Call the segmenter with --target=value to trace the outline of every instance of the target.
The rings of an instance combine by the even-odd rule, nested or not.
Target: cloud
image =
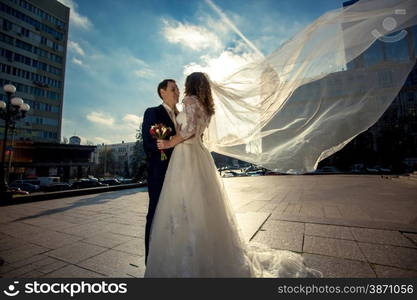
[[[223,47],[222,43],[220,39],[217,35],[210,31],[205,27],[182,23],[174,20],[169,21],[163,18],[163,34],[167,41],[171,43],[178,44],[191,48],[192,50],[199,51],[207,49],[212,49],[217,50]]]
[[[155,76],[153,69],[148,63],[132,54],[129,49],[117,48],[105,52],[92,46],[85,42],[87,49],[88,50],[83,52],[85,53],[83,62],[77,58],[72,62],[84,66],[86,71],[93,77],[95,82],[107,87],[113,86],[117,83],[123,85],[124,88],[128,85],[132,86],[137,84],[137,79],[144,79],[151,78]]]
[[[85,55],[85,51],[83,49],[78,43],[71,40],[70,40],[68,44],[68,48],[71,52],[72,51],[81,56],[83,56]]]
[[[196,59],[190,60],[183,68],[183,74],[187,75],[193,72],[199,71],[207,73],[212,80],[219,81],[232,74],[245,65],[254,62],[263,57],[261,50],[265,53],[270,53],[273,51],[297,32],[304,27],[303,22],[298,21],[292,17],[281,13],[272,11],[265,15],[265,7],[254,4],[249,5],[249,10],[252,12],[258,26],[254,27],[253,19],[246,19],[240,14],[235,14],[229,11],[227,16],[223,10],[219,7],[211,0],[205,0],[205,3],[217,14],[213,15],[207,15],[203,13],[199,18],[199,23],[202,24],[212,32],[219,36],[225,46],[216,51],[208,52]],[[249,35],[252,40],[249,40]]]
[[[221,20],[233,30],[250,48],[261,57],[263,57],[263,55],[258,49],[237,27],[234,23],[218,6],[214,4],[214,2],[210,0],[205,0],[209,7],[210,7],[220,16]]]
[[[81,15],[78,11],[78,4],[73,0],[57,0],[66,6],[70,8],[70,20],[71,24],[75,26],[85,30],[89,30],[92,26],[92,24],[88,17]]]
[[[199,57],[194,56],[183,64],[183,75],[187,75],[196,71],[200,71],[208,73],[211,79],[218,81],[231,74],[241,67],[255,60],[264,57],[257,48],[242,32],[237,26],[247,23],[240,15],[231,13],[227,16],[223,11],[210,0],[206,0],[205,10],[199,12],[196,24],[188,24],[173,20],[162,19],[163,30],[162,32],[165,38],[171,43],[180,44],[196,51],[204,51],[204,54]],[[207,13],[207,7],[211,8],[210,11],[214,11],[216,14]]]
[[[83,66],[84,65],[82,61],[81,60],[74,57],[72,60],[73,63],[78,65]]]
[[[140,78],[146,78],[154,76],[154,73],[146,62],[130,54],[125,54],[126,59],[134,75]]]
[[[135,136],[136,134],[136,130],[138,130],[141,125],[143,121],[143,116],[140,117],[136,115],[132,114],[126,114],[123,118],[120,127],[124,132],[129,134],[129,138],[130,136]],[[126,140],[130,140],[130,138],[126,139]]]
[[[101,143],[107,144],[111,144],[113,143],[109,140],[101,137],[96,136],[98,137],[94,137],[93,140],[95,142],[98,144],[103,144]]]
[[[204,15],[199,17],[200,22],[204,23],[207,28],[212,32],[214,32],[219,36],[222,38],[226,36],[229,36],[231,32],[232,32],[230,27],[226,24],[223,22],[219,21],[219,19],[214,17],[210,15]]]
[[[135,141],[137,130],[142,119],[139,112],[143,112],[145,106],[151,106],[154,102],[142,104],[146,101],[156,101],[156,96],[149,98],[148,94],[156,94],[155,72],[158,68],[153,67],[126,48],[116,48],[100,49],[83,40],[82,44],[85,55],[81,57],[74,52],[70,54],[78,56],[71,58],[71,66],[70,71],[79,74],[80,69],[73,66],[81,66],[83,71],[82,76],[75,76],[75,79],[68,83],[72,91],[78,91],[86,86],[95,87],[84,90],[82,97],[90,99],[83,108],[84,113],[74,108],[67,109],[68,118],[74,118],[74,123],[64,125],[64,132],[71,132],[75,129],[95,143],[119,143],[123,141]]]
[[[87,114],[86,118],[91,122],[99,124],[108,126],[112,126],[114,123],[114,118],[100,112],[92,112],[88,114]]]
[[[237,42],[234,47],[231,47],[217,54],[201,56],[199,62],[192,62],[184,66],[183,71],[184,75],[187,75],[193,72],[206,72],[213,81],[220,81],[227,76],[232,74],[240,68],[247,64],[259,59],[259,55],[250,50],[243,42]]]
[[[123,118],[123,120],[127,125],[136,129],[138,129],[143,120],[143,117],[140,117],[136,115],[130,114],[126,114]]]
[[[140,69],[133,71],[134,75],[135,75],[140,78],[146,78],[154,76],[154,74],[152,70],[148,69]]]
[[[89,126],[79,126],[80,120],[72,120],[65,118],[64,121],[65,128],[64,129],[63,136],[69,137],[73,135],[78,135],[81,139],[81,143],[85,144],[90,141],[96,144],[111,144],[120,143],[121,141],[132,142],[136,140],[136,134],[143,120],[144,117],[133,114],[126,114],[120,117],[115,117],[107,113],[101,112],[92,112],[86,115],[86,119],[91,122],[98,125],[97,127]]]

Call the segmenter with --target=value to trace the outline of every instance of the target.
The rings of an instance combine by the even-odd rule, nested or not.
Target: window
[[[390,43],[384,43],[386,58],[389,61],[406,61],[410,59],[409,56],[408,52],[407,37],[396,42]],[[387,36],[394,36],[395,34],[399,34],[398,32],[391,34]]]
[[[392,75],[390,71],[389,70],[385,70],[378,73],[378,76],[380,87],[388,87],[392,85]]]
[[[27,15],[22,13],[3,3],[0,3],[0,11],[2,11],[19,19],[35,27],[35,29],[44,31],[52,35],[56,38],[60,40],[63,40],[63,35],[62,33],[57,31],[46,25],[41,23]],[[63,25],[63,21],[58,24]],[[51,19],[52,21],[52,16]]]
[[[31,45],[20,40],[16,39],[16,45],[17,47],[27,51],[29,52],[33,52],[32,47],[33,49],[32,45]]]
[[[58,120],[49,118],[44,118],[43,120],[43,124],[46,125],[53,126],[57,126],[58,124]]]
[[[7,60],[12,61],[13,52],[9,50],[1,48],[0,52],[0,56],[5,57]]]
[[[41,36],[38,34],[36,34],[31,31],[29,33],[29,38],[34,41],[38,43],[41,43]]]
[[[5,34],[1,33],[0,34],[0,41],[4,42],[11,45],[15,44],[13,42],[13,38]]]
[[[413,25],[415,26],[411,27],[411,32],[413,41],[414,55],[417,56],[417,25]]]
[[[24,37],[29,37],[29,30],[22,27],[21,26],[20,31],[21,35],[26,36]]]
[[[12,28],[12,23],[10,21],[3,19],[3,22],[2,26],[3,30],[8,31],[10,31]]]
[[[32,40],[37,43],[40,43],[47,46],[55,51],[64,52],[64,47],[42,36],[18,25],[7,21],[6,27],[10,27],[10,29],[14,31],[20,36],[24,36]],[[16,41],[16,46],[29,51],[33,51],[33,53],[38,53],[44,57],[48,57],[49,53],[44,50],[41,50],[33,46],[20,40],[18,45]],[[13,45],[13,38],[2,33],[0,33],[0,39],[12,45]],[[58,56],[50,58],[62,64],[62,57]],[[32,48],[36,48],[36,49],[32,50]],[[21,46],[24,45],[25,47]]]
[[[363,55],[364,65],[365,67],[370,66],[379,62],[383,61],[383,53],[382,42],[378,40],[376,40],[368,49],[364,51]]]

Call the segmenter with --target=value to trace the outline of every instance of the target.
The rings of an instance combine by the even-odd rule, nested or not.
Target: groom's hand
[[[167,149],[172,147],[172,146],[169,140],[165,140],[159,139],[157,141],[157,146],[159,150]]]

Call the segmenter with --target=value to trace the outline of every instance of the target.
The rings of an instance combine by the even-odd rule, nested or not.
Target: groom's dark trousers
[[[146,264],[149,251],[149,245],[152,222],[155,213],[168,165],[173,149],[166,149],[164,151],[169,159],[161,161],[161,154],[156,145],[156,140],[151,136],[150,131],[151,126],[161,123],[172,128],[172,133],[168,136],[172,136],[176,134],[174,125],[163,105],[159,105],[161,106],[149,108],[145,111],[142,126],[142,136],[144,149],[147,157],[148,167],[148,176],[147,180],[148,184],[149,202],[148,213],[146,218],[145,239],[145,264]]]

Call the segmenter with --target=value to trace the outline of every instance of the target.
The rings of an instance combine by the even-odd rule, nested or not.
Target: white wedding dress
[[[304,266],[301,255],[287,251],[275,250],[259,244],[255,245],[249,245],[244,242],[224,188],[211,155],[207,148],[202,144],[201,135],[208,126],[210,119],[199,100],[194,96],[183,99],[184,109],[177,117],[177,123],[181,125],[179,132],[185,138],[192,137],[179,144],[174,148],[166,174],[164,183],[151,228],[150,247],[145,277],[209,277],[213,278],[222,277],[319,277],[322,273]]]

